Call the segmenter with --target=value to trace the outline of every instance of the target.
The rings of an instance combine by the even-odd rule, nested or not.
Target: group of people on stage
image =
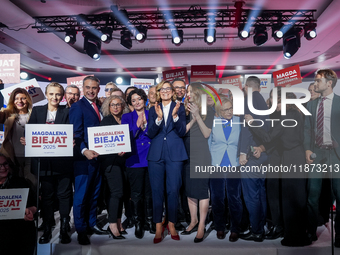
[[[298,172],[290,178],[283,178],[282,173],[270,173],[266,178],[258,172],[239,172],[231,177],[228,172],[219,178],[195,178],[191,176],[197,166],[220,166],[241,168],[241,166],[286,165],[324,164],[335,165],[340,163],[340,134],[337,130],[340,124],[340,97],[332,92],[337,80],[336,72],[326,69],[317,71],[314,83],[310,84],[311,100],[306,106],[311,115],[304,116],[296,105],[288,104],[286,115],[281,115],[281,91],[279,86],[277,96],[277,108],[270,116],[252,114],[248,107],[247,98],[252,97],[253,107],[258,110],[268,110],[267,103],[261,94],[260,79],[255,76],[248,77],[245,83],[244,116],[233,115],[232,95],[219,95],[220,100],[215,100],[208,95],[207,106],[201,104],[203,96],[209,88],[196,81],[186,86],[185,81],[177,78],[173,82],[163,81],[149,89],[148,95],[141,89],[130,87],[123,93],[113,82],[106,85],[104,98],[98,98],[101,83],[95,76],[87,76],[83,81],[83,96],[80,100],[80,92],[78,87],[71,85],[64,88],[59,83],[51,82],[46,88],[45,93],[48,104],[32,107],[32,101],[26,90],[18,88],[12,92],[7,107],[0,112],[0,122],[5,124],[5,138],[0,151],[0,188],[8,188],[8,175],[26,179],[34,195],[40,186],[40,215],[43,221],[43,233],[39,240],[41,244],[51,242],[55,207],[60,211],[60,243],[70,243],[70,214],[73,203],[74,223],[80,245],[90,244],[89,234],[109,235],[116,239],[125,239],[125,229],[134,226],[136,238],[143,238],[145,230],[155,234],[154,243],[160,243],[169,232],[173,240],[180,240],[179,229],[182,235],[196,234],[193,242],[198,243],[204,240],[207,222],[212,218],[217,238],[223,240],[230,229],[229,241],[234,242],[240,239],[261,242],[265,239],[275,239],[283,237],[281,244],[288,246],[306,246],[317,240],[316,231],[320,215],[324,216],[322,223],[328,222],[332,196],[340,203],[340,179],[326,176],[319,172]],[[24,128],[26,124],[73,124],[74,134],[74,157],[56,158],[24,158]],[[128,124],[130,133],[131,152],[108,155],[100,155],[88,147],[88,127]],[[109,225],[106,231],[97,224],[98,207],[107,208]],[[335,246],[340,248],[340,220],[335,220]],[[268,119],[289,120],[298,124],[284,127],[278,121],[269,126]],[[28,203],[28,215],[36,212],[36,204]],[[296,95],[288,92],[285,98],[294,99]],[[121,221],[123,209],[127,218],[125,222]],[[273,103],[273,96],[271,92],[269,102],[269,108]],[[59,105],[65,95],[67,105]],[[254,124],[262,120],[264,124],[259,128]],[[245,121],[250,125],[232,125]],[[36,178],[40,163],[39,184]],[[269,231],[264,230],[270,218]],[[189,224],[186,228],[181,224],[185,220]],[[210,205],[212,214],[208,215]],[[340,215],[340,206],[336,210]]]

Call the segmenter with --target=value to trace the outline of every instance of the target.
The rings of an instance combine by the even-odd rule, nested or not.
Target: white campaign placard
[[[88,139],[89,149],[95,151],[101,155],[112,154],[123,152],[131,152],[130,138],[129,129],[129,124],[125,124],[121,125],[117,125],[94,127],[88,127]]]
[[[271,74],[246,74],[245,76],[244,83],[249,76],[257,76],[261,81],[261,85],[260,83],[261,89],[261,93],[270,93],[270,91],[272,88],[273,87],[271,83]]]
[[[0,144],[2,144],[4,140],[4,131],[0,131]]]
[[[24,218],[27,201],[29,188],[24,188],[22,189],[0,189],[0,220],[17,219],[22,219]]]
[[[73,124],[25,124],[25,137],[26,141],[25,152],[25,157],[69,157],[73,156]]]
[[[13,90],[17,88],[23,88],[27,90],[29,94],[32,98],[33,104],[34,104],[45,99],[44,93],[41,89],[38,83],[35,78],[30,80],[2,89],[1,92],[3,96],[6,103],[8,103],[9,99],[10,96]]]

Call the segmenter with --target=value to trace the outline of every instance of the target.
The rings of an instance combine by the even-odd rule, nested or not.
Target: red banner
[[[70,85],[76,85],[80,90],[80,94],[82,98],[83,94],[83,79],[88,76],[87,75],[85,76],[80,76],[67,78],[67,86]],[[89,75],[92,76],[94,75]]]
[[[284,87],[299,84],[302,82],[299,65],[297,65],[287,68],[274,72],[273,73],[273,77],[275,86],[280,86]]]
[[[11,83],[9,84],[16,83],[14,84],[20,83],[20,54],[0,54],[0,78],[3,82],[4,84],[9,83]]]
[[[189,84],[189,81],[187,72],[187,68],[185,67],[183,68],[181,68],[172,70],[164,71],[162,73],[163,77],[163,81],[164,80],[172,82],[175,78],[179,78],[184,80],[187,83],[185,84]]]
[[[216,65],[192,65],[191,68],[191,82],[200,81],[209,81],[216,82]]]

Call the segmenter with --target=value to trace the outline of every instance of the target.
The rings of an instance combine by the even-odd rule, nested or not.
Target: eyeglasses
[[[231,108],[221,109],[221,112],[232,112],[233,111],[233,107],[229,107]]]
[[[7,161],[2,164],[0,164],[0,169],[1,167],[5,167],[5,168],[9,166],[9,163]]]
[[[114,88],[105,88],[105,92],[111,91],[109,92],[113,91]]]
[[[185,89],[184,85],[183,87],[173,87],[177,90],[185,90]]]
[[[173,89],[171,87],[167,87],[165,88],[160,88],[159,91],[162,92],[169,92]]]
[[[120,103],[116,104],[112,103],[109,105],[113,108],[117,107],[118,108],[122,107],[122,104]]]
[[[74,97],[79,96],[77,97],[81,96],[77,93],[75,93],[67,92],[66,94],[70,96],[76,96]]]

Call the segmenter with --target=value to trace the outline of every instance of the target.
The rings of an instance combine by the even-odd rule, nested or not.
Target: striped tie
[[[327,97],[323,97],[320,102],[318,110],[317,119],[316,137],[316,143],[320,148],[323,144],[323,140],[324,128],[324,101],[326,98]]]

